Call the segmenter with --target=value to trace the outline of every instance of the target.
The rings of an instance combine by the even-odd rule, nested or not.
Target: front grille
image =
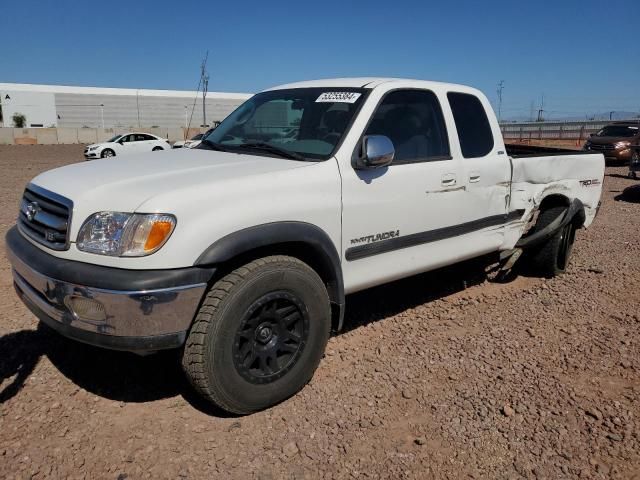
[[[38,242],[54,250],[66,250],[68,246],[68,235],[73,203],[66,198],[54,193],[33,185],[28,185],[22,198],[18,220],[18,226],[21,232]]]
[[[591,150],[602,151],[610,151],[615,149],[614,145],[610,144],[591,144],[590,147]]]

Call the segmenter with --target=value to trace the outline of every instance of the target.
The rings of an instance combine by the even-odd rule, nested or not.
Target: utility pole
[[[201,80],[203,88],[203,126],[207,127],[206,116],[206,96],[208,88],[209,75],[206,70],[206,65],[208,57],[208,49],[206,55],[201,65]]]
[[[614,111],[610,111],[609,114],[609,119],[611,122],[614,113],[616,112]]]
[[[139,97],[139,90],[136,90],[136,96],[137,114],[138,128],[140,128],[140,116]]]
[[[502,101],[502,97],[504,86],[504,80],[501,80],[498,84],[497,88],[498,102],[498,118],[499,124],[501,121],[501,115]]]
[[[544,111],[544,93],[541,98],[540,108],[538,109],[537,122],[541,122],[544,121],[543,113]]]

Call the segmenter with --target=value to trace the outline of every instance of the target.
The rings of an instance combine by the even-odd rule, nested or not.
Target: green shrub
[[[17,113],[14,113],[12,117],[13,123],[15,128],[24,128],[26,124],[26,117],[24,114],[16,112]]]

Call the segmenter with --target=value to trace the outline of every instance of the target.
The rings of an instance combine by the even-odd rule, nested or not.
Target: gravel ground
[[[579,232],[569,273],[552,280],[520,276],[506,284],[488,282],[479,261],[419,276],[348,297],[347,330],[330,340],[326,355],[311,383],[298,395],[270,410],[242,418],[227,417],[200,402],[189,390],[171,352],[144,358],[106,351],[70,342],[41,326],[14,296],[7,261],[0,262],[0,478],[263,478],[640,478],[640,239],[640,188],[624,177],[626,169],[608,167],[600,215],[589,230]],[[0,229],[3,234],[14,221],[23,184],[40,171],[81,159],[81,146],[0,147]]]

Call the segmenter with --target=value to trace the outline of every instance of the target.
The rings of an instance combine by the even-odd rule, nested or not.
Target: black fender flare
[[[334,330],[339,331],[342,327],[344,316],[345,295],[343,277],[340,257],[333,242],[327,233],[319,227],[310,223],[293,221],[283,221],[259,225],[246,228],[227,235],[215,241],[198,257],[193,265],[198,267],[217,265],[227,262],[239,256],[258,249],[289,243],[303,244],[318,261],[323,271],[318,273],[325,279],[330,300],[338,309],[337,316],[334,320]]]
[[[568,206],[563,215],[557,218],[543,229],[528,236],[522,238],[516,243],[515,247],[524,249],[529,248],[547,240],[553,236],[556,232],[577,218],[578,226],[581,226],[584,222],[585,216],[584,206],[580,199],[574,198]]]

